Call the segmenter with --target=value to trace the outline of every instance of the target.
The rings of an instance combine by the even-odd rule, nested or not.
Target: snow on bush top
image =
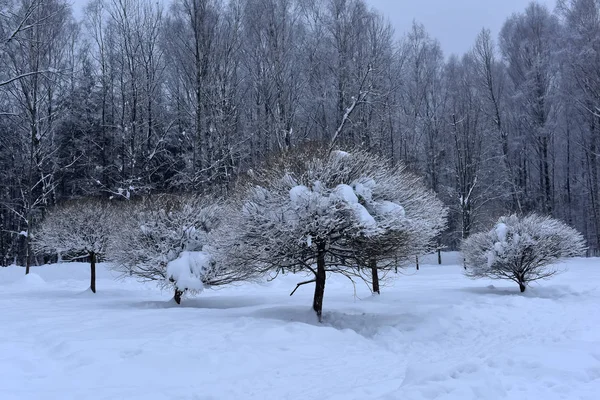
[[[319,215],[324,215],[328,209],[342,206],[352,211],[359,227],[365,229],[364,233],[368,235],[376,232],[372,230],[378,227],[374,218],[364,206],[359,203],[359,199],[353,188],[349,185],[341,184],[337,185],[334,189],[328,192],[324,191],[321,183],[318,181],[312,185],[314,191],[303,185],[297,185],[291,188],[289,192],[291,201],[297,210],[303,208],[309,212],[313,212]]]
[[[209,253],[202,251],[184,251],[174,260],[167,263],[167,278],[174,283],[177,288],[182,291],[188,290],[196,292],[200,292],[205,288],[203,283],[206,273],[211,269],[212,258]]]
[[[502,241],[506,241],[506,237],[508,229],[508,228],[506,224],[502,222],[498,222],[495,228],[495,231],[499,240]]]
[[[520,219],[515,215],[505,217],[501,217],[497,224],[487,235],[493,244],[487,252],[487,268],[501,268],[504,263],[515,263],[526,253],[536,253],[549,264],[564,258],[581,254],[583,244],[579,233],[561,222],[552,218],[533,215]]]
[[[107,250],[113,230],[113,226],[116,221],[113,206],[107,202],[91,199],[93,200],[73,201],[67,202],[50,210],[33,237],[33,246],[38,253],[53,254],[57,253],[67,259],[74,259],[94,253],[98,256],[103,256]]]

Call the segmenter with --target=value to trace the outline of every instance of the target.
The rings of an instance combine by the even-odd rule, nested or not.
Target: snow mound
[[[331,155],[333,159],[342,159],[346,158],[350,156],[350,153],[340,150],[336,150],[331,152]]]
[[[365,202],[372,202],[373,190],[377,184],[373,179],[369,179],[362,182],[356,182],[353,184],[355,192],[358,196],[362,197]]]
[[[508,229],[507,225],[503,223],[498,223],[495,228],[495,230],[499,240],[503,242],[506,241]]]
[[[43,278],[37,274],[33,273],[29,273],[17,281],[13,282],[13,286],[18,286],[24,288],[36,288],[43,287],[47,285]]]
[[[292,188],[289,193],[290,195],[290,199],[292,203],[296,205],[300,204],[310,198],[311,192],[306,186],[302,185],[299,185]]]
[[[362,227],[367,228],[373,228],[371,229],[377,228],[377,223],[372,215],[368,211],[365,207],[360,204],[356,203],[351,205],[355,213],[355,215],[359,222]]]
[[[178,258],[172,261],[167,264],[167,278],[175,283],[176,287],[180,290],[191,290],[201,292],[204,288],[202,281],[206,272],[210,267],[213,258],[207,253],[202,251],[196,252],[185,251],[180,254]]]
[[[345,202],[349,204],[358,204],[358,198],[355,193],[353,188],[348,185],[342,184],[341,184],[336,187],[335,192],[336,196]]]
[[[396,215],[400,217],[405,217],[405,209],[399,204],[388,201],[381,201],[383,202],[373,203],[373,207],[377,213],[383,216],[394,216]]]

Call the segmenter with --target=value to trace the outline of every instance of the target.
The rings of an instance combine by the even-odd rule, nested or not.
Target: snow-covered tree
[[[369,280],[362,275],[359,267],[366,266],[365,260],[371,261],[402,259],[426,246],[426,240],[416,239],[418,235],[428,236],[443,226],[444,212],[434,196],[423,189],[421,200],[410,184],[416,184],[415,179],[400,168],[388,168],[386,160],[363,151],[356,151],[351,154],[339,151],[328,152],[323,149],[310,147],[289,152],[255,175],[254,183],[238,201],[240,210],[235,234],[223,240],[230,242],[220,246],[228,255],[228,265],[245,265],[257,273],[276,271],[285,268],[308,271],[314,275],[314,279],[299,284],[315,283],[313,308],[321,320],[326,273],[338,273],[353,279]],[[441,213],[428,221],[439,218],[441,222],[423,223],[418,220],[429,212]],[[427,200],[435,206],[427,210],[422,208]],[[397,193],[401,190],[407,190],[406,194]]]
[[[512,280],[519,285],[521,292],[524,292],[528,283],[537,280],[550,278],[559,271],[553,265],[565,258],[579,256],[585,252],[585,243],[582,234],[558,220],[533,214],[522,218],[515,215],[501,217],[493,229],[488,232],[479,233],[471,236],[461,244],[468,276],[472,278],[484,278]]]
[[[35,233],[32,242],[35,252],[43,254],[58,254],[60,260],[73,260],[85,258],[89,258],[91,271],[90,288],[92,292],[96,293],[96,275],[95,266],[97,261],[105,257],[108,246],[115,222],[113,206],[106,202],[95,200],[83,200],[70,202],[50,210]]]
[[[194,196],[159,195],[146,197],[123,208],[123,226],[116,234],[111,244],[110,258],[116,263],[118,270],[129,276],[134,276],[143,281],[156,281],[162,286],[166,287],[170,285],[167,269],[168,263],[177,259],[182,252],[192,252],[201,251],[204,244],[206,235],[218,222],[219,218],[215,208],[203,202],[201,198]],[[180,300],[181,293],[176,292],[176,300]]]
[[[396,268],[415,256],[425,254],[433,248],[435,239],[445,227],[447,210],[434,193],[426,188],[420,178],[406,171],[403,165],[389,167],[384,159],[368,155],[370,163],[364,165],[366,175],[351,184],[360,203],[376,221],[379,230],[374,234],[357,236],[352,246],[356,255],[349,261],[355,261],[360,272],[365,267],[371,274],[370,279],[374,293],[380,293],[379,282],[379,271]]]
[[[192,293],[201,291],[205,286],[217,286],[247,279],[246,270],[235,270],[225,267],[210,245],[210,234],[224,222],[221,208],[203,197],[193,196],[160,195],[145,198],[128,206],[123,209],[123,225],[114,237],[111,245],[110,258],[115,261],[119,270],[126,275],[134,276],[144,281],[157,281],[161,287],[174,287],[176,303],[180,303],[183,294],[187,291]]]

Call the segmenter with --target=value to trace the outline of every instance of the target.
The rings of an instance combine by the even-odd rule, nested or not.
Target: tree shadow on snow
[[[511,296],[528,298],[551,299],[549,300],[559,299],[567,297],[578,297],[591,292],[590,290],[584,291],[575,291],[572,287],[564,285],[541,286],[539,285],[533,284],[528,287],[524,293],[520,292],[518,287],[506,287],[498,288],[493,285],[491,285],[484,287],[471,287],[458,289],[461,291],[474,294],[485,295],[507,296]]]
[[[304,307],[281,306],[261,309],[248,314],[249,317],[271,319],[287,322],[293,322],[313,325],[319,327],[327,327],[342,331],[352,331],[361,336],[368,338],[372,338],[382,331],[383,329],[390,328],[406,331],[411,331],[423,322],[424,318],[411,313],[397,314],[385,314],[358,312],[350,313],[335,311],[323,311],[323,322],[319,324],[316,314],[312,309]]]
[[[204,309],[210,309],[223,310],[258,306],[266,303],[267,302],[264,298],[236,296],[220,296],[218,297],[203,297],[183,299],[180,305],[178,304],[172,299],[165,301],[144,301],[131,303],[130,306],[134,308],[149,309],[191,308]]]

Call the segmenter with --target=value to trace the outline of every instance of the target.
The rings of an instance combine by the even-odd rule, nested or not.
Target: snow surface
[[[382,289],[382,296],[374,296],[360,283],[355,290],[347,278],[329,277],[325,288],[324,323],[319,325],[310,307],[313,289],[309,284],[300,288],[291,298],[288,293],[306,276],[286,274],[266,284],[245,284],[206,292],[177,306],[171,299],[172,294],[132,280],[116,281],[102,263],[98,267],[97,295],[89,293],[89,266],[85,264],[63,264],[32,268],[33,275],[24,279],[22,267],[0,268],[0,400],[37,400],[56,399],[101,400],[317,399],[337,400],[356,399],[521,399],[597,399],[600,388],[600,259],[576,259],[567,263],[565,273],[551,280],[532,285],[523,295],[513,283],[465,279],[461,265],[425,265],[436,261],[436,255],[421,257],[421,270],[406,269]],[[444,263],[461,263],[461,256],[456,253],[442,253]]]

